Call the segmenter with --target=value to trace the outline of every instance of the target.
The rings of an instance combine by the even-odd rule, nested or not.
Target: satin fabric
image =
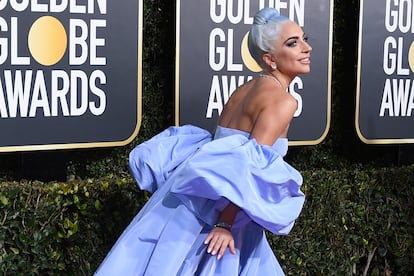
[[[260,145],[245,132],[218,126],[214,138],[206,130],[190,125],[171,127],[136,147],[130,154],[129,162],[131,173],[137,182],[140,188],[153,193],[151,197],[125,230],[94,274],[99,275],[224,275],[284,275],[282,270],[266,239],[264,228],[278,235],[288,234],[300,212],[304,202],[304,195],[300,190],[302,178],[298,171],[285,162],[283,158],[287,151],[287,139],[278,139],[273,146]],[[228,250],[220,260],[206,252],[205,239],[217,220],[220,213],[230,200],[241,208],[232,229],[237,254],[233,255]]]

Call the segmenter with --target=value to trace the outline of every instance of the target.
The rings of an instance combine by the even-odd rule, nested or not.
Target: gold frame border
[[[358,45],[357,71],[356,95],[355,119],[355,127],[357,134],[361,141],[367,144],[403,144],[414,143],[414,138],[390,139],[369,139],[363,136],[359,126],[359,120],[360,98],[360,93],[361,73],[362,43],[362,36],[363,20],[364,4],[364,0],[361,0],[360,3],[359,24]]]
[[[141,126],[142,118],[142,50],[142,46],[143,37],[142,39],[143,27],[143,0],[138,0],[138,42],[138,53],[137,92],[138,99],[137,104],[137,124],[132,134],[126,139],[121,141],[103,142],[91,142],[79,143],[57,144],[28,145],[20,146],[8,146],[0,147],[0,153],[5,152],[37,151],[39,151],[69,149],[89,148],[108,147],[123,146],[128,144],[134,140],[138,133]]]
[[[327,94],[328,92],[327,103],[327,120],[325,130],[319,138],[315,140],[303,141],[289,141],[289,145],[293,146],[310,145],[315,145],[321,143],[326,137],[329,131],[331,120],[331,97],[332,71],[333,31],[333,22],[334,0],[330,0],[329,36],[329,45],[328,68],[328,87]],[[176,0],[176,50],[175,73],[176,71],[175,80],[175,125],[178,126],[179,124],[179,92],[180,70],[179,66],[180,52],[180,6],[181,2],[180,0]]]

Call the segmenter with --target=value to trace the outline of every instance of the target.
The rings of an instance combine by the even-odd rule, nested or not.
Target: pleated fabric
[[[228,128],[218,127],[214,137],[207,131],[191,125],[179,127],[171,127],[136,147],[130,154],[129,164],[131,172],[140,188],[153,193],[149,200],[124,231],[95,273],[97,275],[216,275],[220,276],[243,275],[249,276],[260,275],[284,275],[282,270],[266,239],[264,228],[278,235],[288,235],[303,206],[305,196],[300,190],[302,178],[298,171],[285,162],[283,158],[287,151],[287,139],[278,139],[273,146],[260,145],[245,132]],[[204,241],[216,222],[221,211],[230,201],[242,208],[236,217],[232,230],[236,248],[236,255],[231,254],[228,250],[220,260],[206,252]]]

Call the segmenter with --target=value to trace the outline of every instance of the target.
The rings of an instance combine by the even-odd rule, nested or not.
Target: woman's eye
[[[295,40],[291,40],[293,41],[289,41],[285,44],[289,47],[293,47],[297,45],[297,41]]]

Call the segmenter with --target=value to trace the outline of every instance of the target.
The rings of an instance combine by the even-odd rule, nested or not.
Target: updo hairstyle
[[[262,58],[263,54],[275,51],[274,46],[276,41],[280,34],[281,25],[286,22],[291,21],[286,16],[281,16],[277,10],[273,8],[264,8],[259,10],[254,17],[254,21],[248,36],[248,47],[251,54],[254,59],[258,64],[261,68],[265,68],[265,64]]]

